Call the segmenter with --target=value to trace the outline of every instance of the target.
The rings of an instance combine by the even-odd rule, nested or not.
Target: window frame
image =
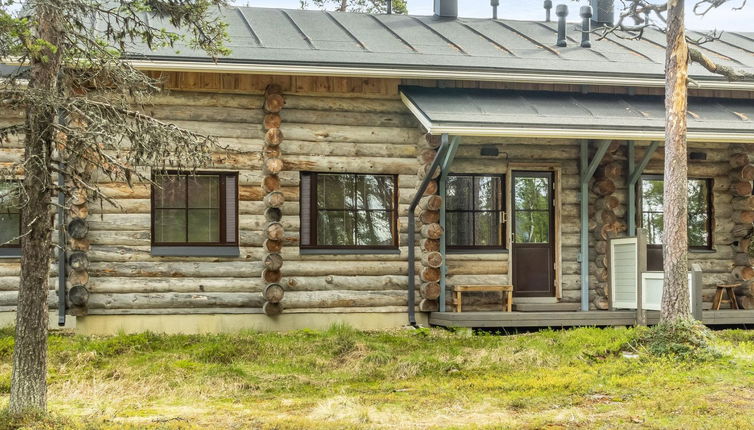
[[[150,213],[150,227],[151,231],[150,244],[155,255],[199,255],[194,250],[203,248],[214,249],[230,248],[237,251],[232,255],[238,255],[239,237],[239,173],[228,171],[203,171],[189,172],[177,170],[167,170],[163,171],[152,172],[151,178]],[[180,176],[189,179],[194,176],[218,176],[219,214],[219,235],[220,241],[216,242],[155,242],[155,229],[156,209],[157,209],[155,200],[156,192],[156,178],[160,176]],[[235,213],[231,215],[235,216],[234,242],[227,242],[227,208],[226,177],[235,177]],[[188,186],[186,186],[187,199],[186,204],[186,212],[190,209],[188,205]],[[221,256],[233,256],[224,254]],[[184,252],[179,251],[185,248]],[[177,253],[172,252],[174,249]]]
[[[705,252],[714,250],[714,207],[713,203],[714,199],[714,178],[708,177],[687,177],[687,181],[704,181],[707,188],[707,209],[706,213],[707,217],[706,227],[707,235],[707,245],[689,245],[688,249],[692,252]],[[644,227],[644,219],[642,183],[645,180],[661,180],[664,188],[664,175],[658,174],[642,174],[637,184],[637,190],[636,195],[638,200],[637,205],[637,216],[638,220],[637,225]],[[650,248],[662,248],[663,244],[646,244]]]
[[[21,257],[20,251],[22,247],[20,237],[23,229],[22,208],[19,208],[17,212],[19,216],[18,229],[19,243],[15,244],[0,244],[0,257]],[[22,186],[21,180],[6,180],[4,182],[18,186]]]
[[[450,173],[447,177],[471,177],[474,187],[473,194],[474,192],[473,200],[475,204],[478,199],[475,178],[484,177],[495,178],[499,181],[499,198],[497,210],[456,210],[446,209],[446,229],[447,227],[447,213],[471,213],[473,221],[473,215],[477,213],[485,213],[489,212],[497,214],[497,224],[500,228],[501,240],[501,245],[451,245],[446,236],[446,251],[453,253],[462,253],[471,251],[488,252],[499,252],[508,251],[507,236],[507,212],[506,214],[507,203],[506,174],[454,173]],[[472,222],[472,236],[475,241],[475,224]],[[446,196],[443,197],[447,200],[447,184],[446,187]]]
[[[308,174],[310,187],[309,191],[309,244],[304,245],[299,241],[299,248],[303,253],[320,251],[338,253],[393,253],[399,250],[399,239],[400,233],[398,225],[399,199],[399,175],[395,174],[351,172],[300,172],[302,177]],[[318,238],[319,209],[318,204],[318,177],[320,175],[348,175],[356,177],[361,176],[383,176],[392,177],[393,184],[392,208],[388,210],[373,210],[380,212],[391,212],[390,222],[392,239],[392,244],[388,245],[319,245]],[[304,212],[299,210],[300,225],[304,225]],[[300,181],[300,193],[304,195],[304,181]]]

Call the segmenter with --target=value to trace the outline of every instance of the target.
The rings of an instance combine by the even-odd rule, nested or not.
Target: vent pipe
[[[392,14],[392,5],[393,1],[391,0],[387,0],[387,14]]]
[[[592,24],[596,27],[601,26],[612,26],[614,23],[614,0],[589,0],[593,10]]]
[[[566,34],[566,17],[568,14],[568,9],[567,5],[563,4],[559,4],[556,8],[556,15],[558,18],[558,30],[557,43],[556,43],[558,47],[567,47]]]
[[[582,19],[582,36],[581,47],[586,48],[591,48],[590,36],[591,28],[590,24],[592,16],[593,15],[591,6],[582,6],[580,9],[580,16]]]
[[[546,22],[551,22],[551,10],[553,6],[552,0],[545,0],[544,3],[544,8],[546,11]]]
[[[448,18],[458,18],[458,0],[434,0],[434,12],[435,16],[439,17]]]
[[[491,0],[491,4],[493,13],[493,19],[498,19],[498,12],[499,0]]]

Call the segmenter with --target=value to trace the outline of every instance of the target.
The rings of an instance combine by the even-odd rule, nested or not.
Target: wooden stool
[[[713,302],[712,306],[712,310],[719,310],[721,303],[730,303],[730,308],[736,310],[740,309],[737,301],[734,289],[740,286],[740,284],[722,284],[716,286],[716,291]],[[728,296],[729,300],[722,300],[723,294],[725,291]]]
[[[455,299],[454,303],[456,312],[462,312],[462,292],[499,292],[503,293],[503,299],[502,308],[503,312],[512,312],[512,297],[513,285],[457,285],[452,287],[452,290],[455,294]]]

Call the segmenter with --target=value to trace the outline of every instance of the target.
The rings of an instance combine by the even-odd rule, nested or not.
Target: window
[[[204,172],[188,173],[169,172],[155,175],[153,179],[155,183],[152,187],[152,245],[157,246],[204,247],[238,247],[237,213],[238,173],[208,173]]]
[[[448,177],[447,186],[446,216],[447,244],[449,249],[505,248],[504,234],[505,226],[502,221],[504,202],[504,185],[503,176],[458,175]]]
[[[640,193],[641,203],[641,224],[647,232],[648,242],[648,270],[662,270],[663,197],[664,185],[662,176],[642,176]],[[703,250],[712,248],[712,203],[711,194],[712,184],[710,179],[688,178],[688,240],[690,249]]]
[[[397,249],[398,244],[397,229],[397,175],[340,174],[322,173],[302,173],[301,182],[301,248],[320,249],[362,249],[366,250],[381,249]]]
[[[18,185],[16,182],[6,181],[0,183],[0,247],[5,248],[20,249],[21,221],[21,215],[19,205],[19,197],[16,192]],[[8,253],[7,250],[3,255]]]

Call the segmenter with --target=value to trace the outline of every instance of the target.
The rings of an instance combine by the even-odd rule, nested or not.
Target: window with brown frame
[[[238,206],[237,202],[238,190],[238,174],[234,172],[198,172],[192,173],[168,172],[154,175],[152,190],[152,244],[156,246],[218,246],[238,246]]]
[[[5,248],[20,248],[21,222],[21,213],[17,191],[19,184],[14,181],[4,181],[0,183],[0,247]]]
[[[343,173],[312,173],[304,172],[301,176],[301,241],[300,245],[302,249],[326,249],[363,250],[398,249],[397,225],[397,176]]]
[[[448,249],[505,249],[505,225],[502,221],[504,206],[504,177],[500,175],[452,175],[448,177],[446,191],[446,219],[447,245]]]
[[[664,189],[664,181],[662,175],[645,175],[641,177],[639,195],[640,200],[641,216],[640,223],[647,232],[648,256],[648,270],[662,270],[662,237],[664,217],[663,195]],[[688,241],[690,250],[712,250],[712,180],[703,178],[688,178]]]

